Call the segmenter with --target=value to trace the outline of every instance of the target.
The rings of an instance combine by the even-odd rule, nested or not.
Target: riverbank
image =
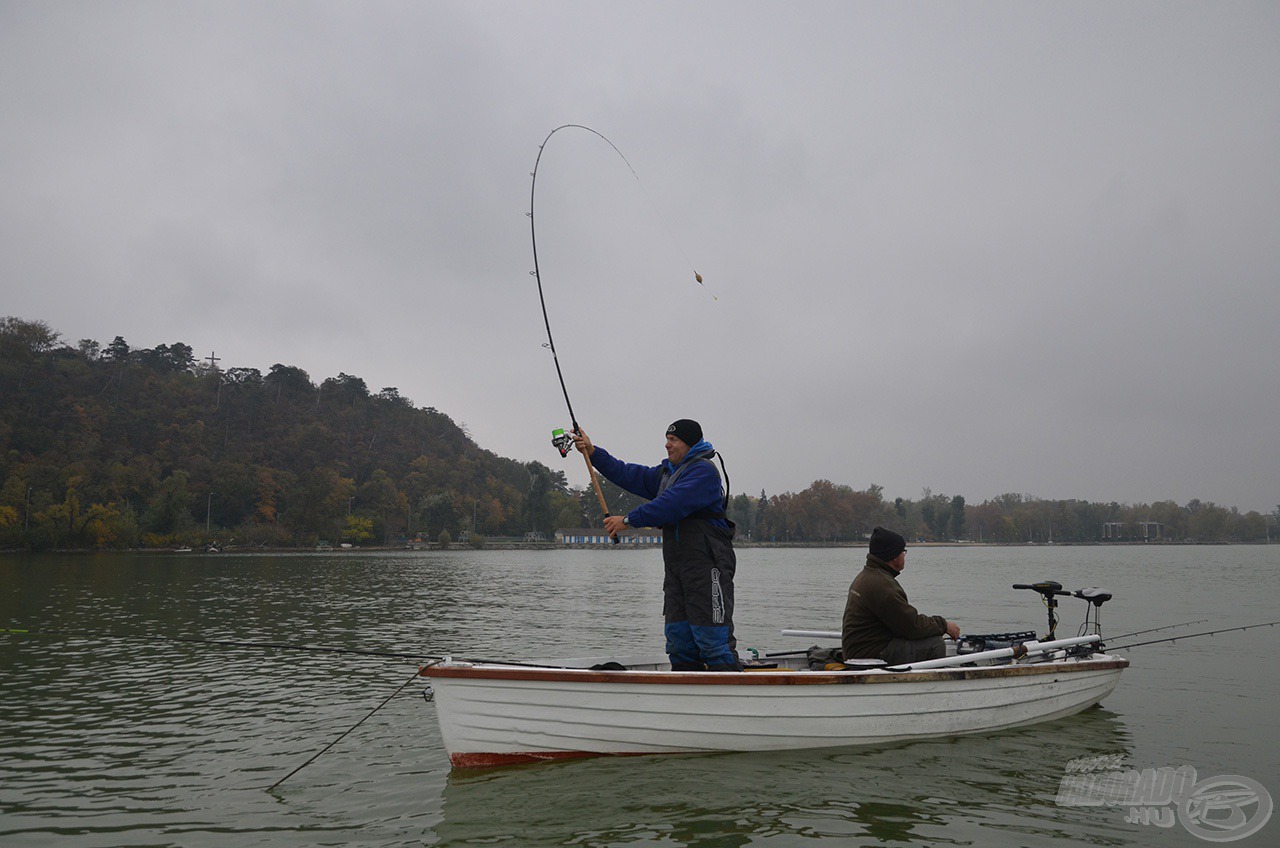
[[[523,550],[530,551],[661,549],[661,544],[629,544],[615,547],[607,544],[567,544],[554,542],[512,541],[508,542],[487,542],[481,545],[458,542],[445,543],[427,542],[406,544],[339,547],[308,547],[280,546],[276,547],[232,546],[209,550],[200,549],[138,548],[119,550],[97,549],[58,549],[35,553],[72,554],[136,553],[154,555],[214,556],[244,554],[348,554],[413,551]],[[1280,540],[1251,542],[1199,541],[1159,541],[1036,543],[973,542],[969,541],[921,541],[909,543],[908,548],[1037,548],[1098,547],[1133,548],[1206,546],[1264,547],[1273,544],[1280,544]],[[749,541],[734,541],[736,549],[780,549],[813,550],[850,548],[865,549],[867,541],[761,542]],[[24,549],[0,549],[0,555],[34,553]]]

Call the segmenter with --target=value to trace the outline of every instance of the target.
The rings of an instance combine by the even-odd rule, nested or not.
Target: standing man
[[[696,421],[681,418],[670,425],[666,432],[667,459],[653,467],[623,462],[592,442],[581,429],[574,434],[575,445],[610,482],[649,501],[624,516],[607,516],[603,522],[612,537],[628,526],[662,528],[663,534],[664,584],[664,611],[666,647],[673,671],[742,671],[732,630],[733,588],[736,558],[732,543],[735,525],[724,515],[728,499],[711,458],[716,454]]]
[[[877,525],[871,534],[866,565],[851,584],[843,619],[842,646],[844,659],[882,659],[890,666],[944,657],[946,652],[942,636],[957,640],[960,633],[959,625],[940,616],[923,616],[910,603],[897,578],[905,566],[906,547],[904,537]]]

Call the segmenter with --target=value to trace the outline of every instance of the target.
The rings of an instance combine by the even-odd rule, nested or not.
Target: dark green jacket
[[[897,580],[898,573],[883,560],[869,553],[866,565],[851,584],[844,614],[842,630],[842,646],[845,659],[879,658],[892,638],[915,640],[946,634],[947,621],[943,616],[923,616],[908,602],[907,595]]]

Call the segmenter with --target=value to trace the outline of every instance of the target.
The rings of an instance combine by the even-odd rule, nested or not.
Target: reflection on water
[[[833,845],[1203,845],[1189,833],[1123,823],[1124,810],[1055,805],[1066,762],[1083,756],[1121,755],[1136,769],[1193,765],[1202,777],[1237,774],[1259,780],[1280,798],[1280,751],[1273,712],[1280,684],[1257,660],[1280,645],[1270,630],[1134,651],[1133,663],[1103,707],[1058,721],[1000,733],[879,748],[793,753],[606,758],[478,772],[450,771],[431,705],[411,686],[276,791],[264,789],[350,729],[405,681],[413,665],[354,656],[219,648],[156,639],[175,636],[500,657],[651,653],[661,651],[661,560],[657,551],[482,552],[297,555],[0,556],[0,626],[29,628],[31,636],[0,635],[0,848],[57,844],[59,848],[366,845],[794,846],[821,837]],[[922,611],[951,614],[972,632],[1042,628],[1044,615],[1037,598],[1007,588],[1012,583],[1056,578],[1069,587],[1100,585],[1114,593],[1103,620],[1113,633],[1202,618],[1225,625],[1272,619],[1280,585],[1280,547],[1147,549],[915,549],[903,582]],[[740,643],[768,649],[807,647],[779,640],[781,627],[835,628],[860,551],[741,550],[736,614]],[[1083,616],[1066,599],[1062,633]],[[1253,838],[1268,845],[1275,822]]]
[[[445,788],[439,837],[447,844],[485,844],[506,839],[521,845],[595,845],[652,844],[723,846],[796,843],[805,838],[840,837],[917,844],[999,844],[1005,832],[1018,832],[1019,838],[1053,840],[1067,823],[1079,834],[1078,815],[1053,803],[1066,763],[1076,757],[1129,753],[1129,736],[1120,717],[1099,707],[1067,719],[996,734],[877,748],[798,752],[589,759],[555,764],[451,773]]]

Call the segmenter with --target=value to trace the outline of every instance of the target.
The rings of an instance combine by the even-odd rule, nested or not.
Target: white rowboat
[[[804,657],[778,658],[779,667],[735,673],[672,672],[664,662],[628,663],[626,670],[592,670],[586,660],[573,667],[446,659],[421,670],[430,681],[444,743],[454,767],[477,767],[596,755],[792,750],[878,744],[991,731],[1065,717],[1097,704],[1113,691],[1129,660],[1104,654],[1071,655],[1067,647],[1099,639],[1095,636],[1026,645],[1029,656],[1010,660],[1013,648],[949,658],[894,671],[880,666],[811,672]]]

